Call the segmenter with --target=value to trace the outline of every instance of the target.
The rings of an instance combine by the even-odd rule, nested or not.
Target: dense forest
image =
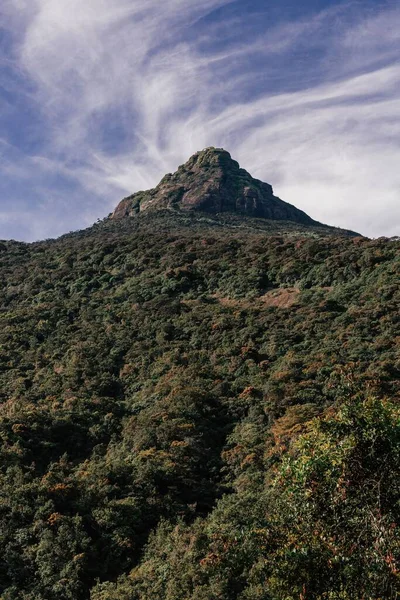
[[[0,595],[2,600],[367,600],[399,598],[400,581],[400,313],[400,242],[395,239],[368,239],[335,230],[235,216],[151,211],[118,221],[105,220],[84,231],[33,244],[10,241],[0,243],[1,312],[0,343],[0,454]]]

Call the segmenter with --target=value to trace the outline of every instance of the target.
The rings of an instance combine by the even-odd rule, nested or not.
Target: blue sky
[[[373,237],[400,235],[400,5],[398,1],[256,0],[73,0],[1,0],[0,13],[0,237],[31,241],[51,237],[87,226],[108,214],[124,195],[156,185],[164,173],[173,171],[195,151],[211,145],[226,148],[251,174],[272,184],[276,194],[323,222],[356,230]]]

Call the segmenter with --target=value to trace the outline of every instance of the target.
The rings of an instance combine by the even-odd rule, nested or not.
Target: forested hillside
[[[1,314],[0,342],[1,522],[0,590],[2,600],[355,600],[398,598],[400,582],[400,479],[399,240],[372,240],[321,228],[228,215],[147,211],[132,219],[106,220],[85,231],[34,244],[7,241],[0,244]]]

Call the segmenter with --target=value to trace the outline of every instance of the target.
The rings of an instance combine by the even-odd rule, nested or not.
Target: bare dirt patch
[[[259,298],[266,306],[273,306],[281,308],[288,308],[292,306],[297,302],[300,292],[299,288],[291,287],[289,288],[281,288],[268,291],[268,292]]]

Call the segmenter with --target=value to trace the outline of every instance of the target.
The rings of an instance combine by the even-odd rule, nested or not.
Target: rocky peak
[[[231,212],[275,220],[288,220],[308,225],[317,224],[307,214],[274,196],[272,186],[253,178],[246,170],[242,169],[225,149],[210,147],[196,153],[174,173],[165,175],[156,188],[147,191],[138,192],[122,200],[112,215],[114,219],[132,216],[142,211],[167,209],[200,211],[212,213]]]
[[[206,168],[213,166],[228,166],[233,162],[239,170],[239,164],[231,158],[230,153],[222,148],[208,147],[192,155],[186,163],[179,168],[201,167]]]

